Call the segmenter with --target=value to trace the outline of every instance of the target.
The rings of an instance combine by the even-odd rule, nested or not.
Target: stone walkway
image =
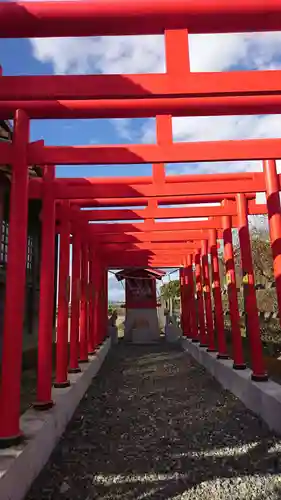
[[[107,500],[111,499],[134,500],[182,499],[223,500],[276,500],[281,498],[281,462],[280,458],[281,440],[268,430],[266,426],[229,393],[221,390],[220,385],[183,351],[163,345],[150,347],[120,345],[112,350],[97,378],[93,382],[50,460],[27,496],[25,500]]]

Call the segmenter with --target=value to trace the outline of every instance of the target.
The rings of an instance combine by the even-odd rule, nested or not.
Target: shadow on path
[[[182,350],[165,345],[153,346],[127,346],[122,344],[112,350],[101,370],[82,401],[64,435],[44,470],[35,482],[25,500],[51,500],[64,499],[68,500],[119,499],[125,500],[158,499],[219,499],[260,500],[281,498],[280,462],[281,439],[268,430],[265,424],[244,407],[242,403],[218,384],[207,372]]]

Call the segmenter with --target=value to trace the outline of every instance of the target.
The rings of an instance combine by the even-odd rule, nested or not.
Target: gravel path
[[[220,385],[183,351],[163,345],[150,347],[121,345],[113,349],[75,414],[65,434],[44,470],[34,484],[25,500],[104,500],[115,499],[130,500],[155,499],[246,500],[281,499],[281,454],[281,440],[268,430],[266,426],[229,393],[221,390]]]

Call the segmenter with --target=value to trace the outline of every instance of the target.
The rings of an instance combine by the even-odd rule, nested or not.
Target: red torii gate
[[[141,227],[143,224],[120,224],[116,225],[104,224],[99,224],[92,226],[96,238],[100,234],[106,234],[109,242],[113,239],[115,234],[122,234],[128,231],[139,229],[143,237],[147,233],[147,237],[150,241],[149,245],[141,245],[145,250],[143,260],[132,260],[133,257],[130,254],[130,261],[136,265],[143,266],[148,262],[159,266],[159,262],[150,259],[149,253],[155,253],[151,250],[158,250],[157,254],[159,255],[159,250],[161,246],[153,248],[151,241],[154,237],[159,238],[157,228],[163,232],[163,224],[167,232],[174,229],[180,230],[179,239],[188,238],[195,238],[203,239],[202,231],[197,232],[197,234],[192,234],[189,230],[194,229],[194,223],[188,222],[189,223],[158,224],[158,228],[153,224],[147,227],[144,223],[143,230]],[[126,211],[118,210],[102,211],[102,214],[97,211],[85,211],[79,215],[88,221],[94,219],[102,220],[104,218],[109,220],[119,219],[123,220],[132,215],[141,218],[143,218],[146,222],[147,218],[151,224],[151,218],[162,218],[162,214],[163,210],[167,218],[172,218],[176,216],[188,215],[190,217],[195,217],[202,216],[202,207],[194,207],[187,209],[177,209],[177,208],[157,210],[156,206],[148,207],[144,210],[134,210]],[[237,213],[237,208],[235,203],[229,202],[227,206],[215,207],[204,207],[205,212],[204,215],[209,216],[225,215],[226,225],[229,220],[229,216]],[[126,242],[126,246],[122,245],[122,250],[119,257],[116,253],[117,248],[120,248],[121,241],[115,246],[109,244],[107,248],[111,247],[112,258],[114,256],[113,262],[108,255],[107,262],[112,262],[111,267],[122,267],[126,263],[120,261],[120,257],[124,255],[123,250],[138,248],[135,241],[130,242],[130,240]],[[241,209],[241,204],[244,198],[245,208],[250,205],[252,214],[263,213],[266,211],[263,205],[257,206],[252,199],[246,204],[246,199],[243,195],[239,195],[239,199],[240,217],[243,216],[243,204]],[[233,330],[236,329],[240,338],[239,318],[238,309],[236,306],[237,299],[235,286],[236,303],[232,297],[230,307],[232,312],[233,326]],[[182,244],[182,251],[177,252],[170,246],[170,254],[173,249],[173,257],[175,260],[175,254],[178,254],[178,258],[183,259],[186,251]],[[214,229],[220,226],[226,226],[217,220],[207,222],[209,228],[213,226]],[[160,238],[164,241],[171,238],[174,242],[176,236],[166,233]],[[242,346],[240,341],[240,351],[238,345],[237,356],[237,360],[243,359],[242,354]],[[206,221],[195,222],[195,227],[199,228],[203,226]],[[249,309],[251,318],[253,313],[257,315],[257,310],[252,310],[252,303]],[[243,367],[246,365],[240,361],[234,364],[237,367]],[[69,183],[75,183],[77,186],[77,181],[69,181],[67,180],[62,182],[65,186]],[[162,258],[161,264],[163,265],[168,263]],[[135,233],[135,240],[138,242],[138,233]],[[251,189],[255,192],[255,184],[253,184]],[[217,182],[219,182],[219,176],[215,176]],[[212,324],[209,316],[208,324]],[[260,374],[256,374],[256,378],[260,378]],[[188,227],[189,231],[183,231]],[[259,332],[258,324],[256,330]],[[132,179],[132,183],[137,182]],[[234,271],[234,267],[229,271]],[[206,279],[209,280],[208,273]],[[208,329],[212,331],[212,326]],[[211,348],[214,349],[213,343]],[[227,225],[224,229],[228,229]],[[246,258],[244,256],[243,263]],[[85,183],[82,180],[81,184]],[[253,197],[253,194],[248,197]],[[206,254],[209,252],[206,249]],[[118,261],[115,260],[118,256]],[[228,176],[221,176],[222,178]],[[191,245],[189,244],[190,250]]]
[[[0,144],[1,162],[12,165],[13,178],[10,205],[10,221],[0,408],[0,438],[3,446],[20,439],[19,410],[22,324],[24,300],[25,254],[28,197],[43,198],[37,407],[46,408],[51,406],[51,319],[54,266],[54,246],[56,211],[56,199],[60,204],[60,255],[57,386],[67,386],[67,295],[70,231],[73,235],[71,343],[70,369],[78,370],[79,301],[81,305],[80,342],[80,357],[83,362],[105,336],[107,307],[105,273],[108,258],[116,257],[112,264],[121,264],[121,254],[114,253],[110,245],[122,245],[141,262],[145,252],[146,268],[149,253],[156,265],[172,265],[164,246],[168,242],[187,242],[182,253],[173,248],[173,264],[185,266],[181,274],[184,300],[189,299],[192,313],[186,325],[194,340],[196,335],[192,282],[192,262],[194,257],[199,307],[199,322],[201,343],[214,350],[214,341],[208,263],[209,243],[212,261],[216,323],[220,357],[226,355],[220,300],[219,274],[217,264],[217,237],[223,235],[232,326],[235,368],[244,368],[239,327],[231,228],[238,227],[241,246],[243,271],[248,277],[246,301],[247,313],[252,305],[251,341],[253,356],[253,377],[261,381],[266,378],[262,361],[247,216],[256,209],[252,201],[256,192],[266,192],[279,310],[281,310],[281,215],[279,195],[280,179],[276,171],[275,158],[281,157],[280,139],[188,143],[173,143],[171,116],[198,116],[227,114],[280,113],[281,71],[249,71],[230,73],[190,73],[188,41],[188,33],[208,33],[281,30],[281,6],[279,0],[239,0],[230,5],[226,0],[207,1],[163,0],[140,0],[136,2],[98,0],[94,2],[66,2],[0,3],[0,37],[30,37],[144,34],[165,34],[166,73],[154,75],[0,76],[0,118],[14,118],[14,136],[12,144]],[[29,120],[33,118],[138,117],[157,116],[157,145],[139,145],[68,147],[45,146],[43,142],[29,144]],[[153,182],[103,182],[85,180],[74,183],[55,180],[53,164],[100,164],[153,163]],[[263,160],[263,173],[210,179],[197,177],[197,183],[188,178],[171,181],[164,174],[163,163],[227,160],[255,160]],[[118,225],[117,231],[94,224],[86,231],[89,220],[78,207],[115,206],[116,199],[125,207],[141,201],[149,207],[143,215],[143,227]],[[153,223],[161,215],[156,205],[171,203],[205,203],[226,200],[220,214],[208,208],[210,220],[187,223]],[[28,181],[27,166],[33,162],[44,167],[44,181]],[[88,284],[104,291],[103,295],[86,296]],[[201,268],[202,266],[207,327],[205,331]],[[142,243],[147,245],[132,251],[128,248]],[[181,240],[172,232],[181,230]],[[190,218],[197,211],[188,208]],[[112,216],[124,220],[115,210]],[[73,209],[76,215],[72,220],[69,216]],[[198,249],[190,241],[198,241]],[[80,265],[82,274],[80,295]],[[153,247],[158,241],[162,248]],[[237,214],[233,204],[233,199],[237,205]],[[136,221],[141,213],[135,212]]]

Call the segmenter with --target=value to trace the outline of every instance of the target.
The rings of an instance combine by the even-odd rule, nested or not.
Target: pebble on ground
[[[155,500],[166,499],[181,500],[276,500],[281,498],[281,439],[272,432],[234,396],[221,388],[214,378],[210,375],[185,352],[178,348],[165,345],[153,346],[136,346],[120,345],[113,348],[100,371],[83,399],[65,433],[46,466],[33,485],[25,500]]]

